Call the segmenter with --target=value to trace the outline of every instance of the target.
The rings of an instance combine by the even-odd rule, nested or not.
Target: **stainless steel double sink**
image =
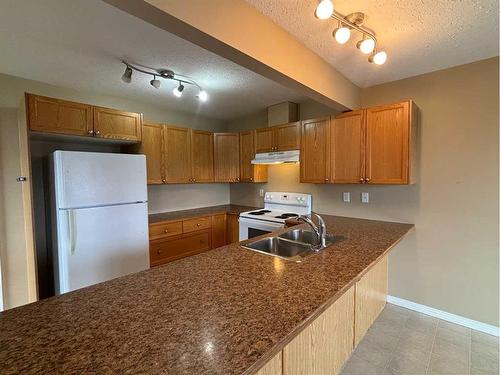
[[[316,253],[322,249],[317,250],[314,245],[316,244],[316,236],[314,232],[302,229],[293,229],[276,236],[268,237],[241,245],[242,247],[268,255],[276,256],[280,258],[297,262],[301,262],[305,258]],[[326,234],[326,247],[343,238]]]

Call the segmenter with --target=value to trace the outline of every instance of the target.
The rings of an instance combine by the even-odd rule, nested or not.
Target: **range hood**
[[[282,151],[266,153],[257,153],[254,159],[250,162],[253,164],[271,164],[294,163],[298,163],[299,159],[300,151],[298,150],[291,150],[289,151]]]

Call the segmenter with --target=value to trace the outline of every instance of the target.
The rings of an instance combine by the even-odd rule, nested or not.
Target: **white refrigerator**
[[[149,268],[149,255],[146,168],[145,156],[111,153],[57,151],[52,154],[51,172],[52,186],[52,228],[54,277],[56,294],[60,294]]]

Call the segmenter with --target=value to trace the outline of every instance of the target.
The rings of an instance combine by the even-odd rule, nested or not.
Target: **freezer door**
[[[135,155],[111,153],[80,152],[68,151],[55,151],[53,156],[55,184],[56,204],[59,209],[100,206],[107,205],[147,201],[146,164],[144,155]]]
[[[149,268],[149,251],[147,213],[147,203],[142,203],[103,207],[79,209],[59,210],[58,219],[58,245],[56,269],[56,290],[58,294],[70,291]]]

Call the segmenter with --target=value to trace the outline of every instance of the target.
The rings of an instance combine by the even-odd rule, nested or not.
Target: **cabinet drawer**
[[[211,240],[209,231],[203,231],[192,234],[183,236],[179,238],[171,239],[167,238],[150,242],[150,260],[151,266],[157,265],[185,257],[191,255],[205,251],[210,250],[210,244]]]
[[[179,222],[157,223],[149,225],[149,237],[151,240],[156,239],[178,235],[182,234],[182,223],[180,220]]]
[[[187,233],[200,230],[207,229],[211,227],[211,218],[209,217],[203,217],[201,218],[197,218],[186,220],[184,220],[182,224],[183,226],[183,233]]]

